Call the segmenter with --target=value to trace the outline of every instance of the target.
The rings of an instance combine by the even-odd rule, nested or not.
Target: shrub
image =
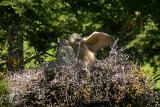
[[[110,52],[109,56],[103,60],[96,61],[91,67],[87,69],[83,69],[80,65],[67,63],[62,65],[59,65],[55,63],[50,63],[46,64],[41,68],[33,70],[26,71],[20,74],[15,74],[9,78],[10,80],[10,102],[12,106],[17,107],[156,107],[160,106],[160,101],[159,97],[160,97],[158,93],[153,91],[149,82],[146,77],[140,69],[140,67],[133,62],[129,60],[129,56],[123,53],[123,49],[118,50],[115,45]],[[90,78],[87,77],[87,72],[90,71]]]
[[[8,93],[9,95],[8,88],[8,82],[4,80],[0,80],[0,107],[9,107],[9,100]]]

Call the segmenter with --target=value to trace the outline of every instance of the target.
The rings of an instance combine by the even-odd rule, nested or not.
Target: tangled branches
[[[160,107],[160,101],[158,93],[154,92],[151,87],[146,77],[140,69],[140,67],[129,60],[129,56],[123,53],[123,49],[118,50],[115,45],[110,52],[109,56],[103,60],[96,61],[89,70],[90,72],[90,79],[86,78],[86,72],[81,66],[74,63],[66,63],[60,66],[55,63],[49,63],[44,65],[43,69],[38,69],[34,71],[33,70],[27,71],[21,74],[16,74],[10,78],[10,103],[15,107],[75,107],[90,107],[88,106],[95,107],[130,107],[132,106],[137,107]]]

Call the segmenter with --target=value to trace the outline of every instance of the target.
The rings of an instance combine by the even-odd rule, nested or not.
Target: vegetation
[[[8,86],[8,82],[3,80],[1,80],[0,83],[0,106],[5,107],[9,107],[9,95],[8,97],[9,93]]]
[[[12,95],[10,102],[12,106],[17,107],[23,107],[27,106],[32,107],[53,107],[51,106],[60,107],[118,107],[160,107],[160,97],[158,93],[152,90],[152,86],[147,78],[144,74],[139,68],[139,67],[132,62],[128,60],[129,56],[123,53],[123,49],[118,50],[114,46],[111,51],[109,56],[105,60],[97,61],[90,69],[91,76],[88,79],[87,72],[79,65],[70,63],[66,63],[60,66],[57,62],[53,63],[50,63],[43,65],[43,69],[36,69],[35,71],[31,70],[20,74],[19,73],[12,76],[10,78],[11,83],[10,84],[11,95]]]
[[[150,1],[142,0],[100,0],[96,1],[92,0],[0,0],[0,82],[0,92],[1,96],[6,95],[8,87],[8,83],[5,79],[7,78],[7,73],[12,74],[19,72],[23,74],[22,71],[33,68],[37,67],[46,62],[52,62],[56,61],[56,52],[58,45],[58,39],[66,38],[73,33],[79,33],[82,37],[90,34],[94,31],[99,31],[106,32],[114,38],[119,39],[118,43],[118,47],[125,48],[125,52],[130,56],[133,56],[129,60],[134,59],[136,67],[140,65],[140,69],[137,70],[143,72],[148,76],[154,90],[159,91],[160,89],[160,21],[160,0],[154,0]],[[109,54],[110,49],[106,48],[98,52],[97,57],[99,59],[105,59]],[[34,76],[39,70],[33,73]],[[8,97],[3,97],[6,99]],[[140,75],[139,73],[136,75]]]

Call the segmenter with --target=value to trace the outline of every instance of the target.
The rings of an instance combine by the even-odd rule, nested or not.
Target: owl
[[[107,34],[102,32],[93,32],[92,34],[87,37],[82,38],[79,34],[75,33],[71,35],[68,39],[68,44],[73,48],[75,55],[74,57],[77,59],[77,62],[82,64],[83,65],[87,66],[92,64],[96,59],[96,56],[95,58],[97,51],[98,51],[103,48],[108,46],[112,46],[112,45],[114,42],[112,38]]]

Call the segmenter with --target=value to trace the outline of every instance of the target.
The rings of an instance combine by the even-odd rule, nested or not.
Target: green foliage
[[[10,107],[9,102],[9,97],[8,99],[9,95],[8,97],[9,92],[8,87],[8,82],[4,80],[0,80],[0,106],[3,107]]]
[[[1,80],[0,83],[0,95],[5,94],[9,93],[8,92],[8,82],[3,80]]]
[[[158,26],[152,19],[148,18],[147,22],[144,23],[144,30],[142,30],[140,34],[137,35],[137,38],[128,43],[127,48],[134,50],[137,55],[137,59],[138,57],[141,62],[142,62],[143,66],[142,68],[150,77],[155,75],[155,76],[160,74],[160,53],[159,49],[160,45],[160,32]],[[158,78],[160,78],[160,76],[158,76],[156,81],[159,82],[160,82]],[[155,85],[155,88],[159,88],[158,84]],[[152,77],[151,79],[153,79]]]

